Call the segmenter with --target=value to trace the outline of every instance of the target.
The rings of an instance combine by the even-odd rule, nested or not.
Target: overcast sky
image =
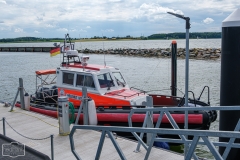
[[[185,21],[168,14],[166,12],[173,12],[181,14],[190,18],[191,26],[190,32],[221,32],[221,22],[230,14],[235,10],[240,7],[240,0],[53,0],[0,0],[0,38],[10,38],[30,36],[47,38],[54,37],[64,37],[64,34],[68,32],[72,38],[89,38],[95,36],[105,36],[109,37],[116,36],[125,36],[129,35],[138,37],[142,35],[147,36],[157,33],[162,33],[185,32]]]

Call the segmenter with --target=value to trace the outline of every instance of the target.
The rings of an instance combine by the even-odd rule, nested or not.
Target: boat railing
[[[55,90],[56,92],[56,88],[50,89],[52,88],[43,88],[41,89],[43,90],[39,91],[40,90],[36,91],[35,96],[36,94],[34,101],[37,102],[37,101],[42,102],[46,102],[46,99],[51,99],[51,101],[54,101],[52,102],[57,103],[57,99],[55,99],[53,98],[58,96],[58,92],[54,93]],[[38,97],[41,96],[41,98]],[[38,95],[40,96],[37,96]]]
[[[147,92],[145,91],[134,87],[130,87],[130,90],[134,89],[135,90],[140,91],[140,92],[145,94]]]
[[[192,93],[193,97],[193,102],[195,103],[193,103],[195,106],[196,108],[196,101],[194,92],[190,91],[187,92]],[[182,107],[180,106],[183,105],[183,101],[185,97],[185,93],[182,99],[181,97],[181,100],[178,105],[178,107]],[[190,100],[190,99],[189,98],[189,100]]]
[[[198,99],[196,100],[200,100],[201,97],[206,87],[208,90],[207,92],[208,96],[208,105],[210,105],[210,90],[209,86],[204,86],[204,87]]]
[[[144,92],[140,92],[132,94],[127,96],[123,95],[120,94],[122,93],[117,93],[115,94],[111,92],[107,92],[106,94],[105,92],[105,95],[110,94],[115,96],[119,96],[124,98],[124,99],[132,97],[137,95],[138,96],[146,93]]]

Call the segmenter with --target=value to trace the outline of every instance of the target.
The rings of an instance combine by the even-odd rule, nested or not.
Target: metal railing
[[[98,131],[100,130],[102,132],[99,143],[95,159],[99,159],[101,154],[102,149],[105,138],[105,135],[108,134],[121,159],[126,159],[126,158],[114,137],[112,132],[133,132],[146,133],[150,133],[154,135],[160,134],[177,135],[184,135],[193,136],[193,140],[186,140],[187,143],[191,144],[185,158],[186,160],[190,160],[192,157],[197,144],[205,145],[209,148],[213,155],[216,159],[225,159],[227,156],[231,148],[240,148],[240,144],[234,143],[235,138],[240,138],[240,132],[234,131],[210,131],[194,130],[176,129],[150,128],[128,127],[120,127],[98,126],[78,125],[74,125],[71,131],[69,136],[70,140],[71,150],[74,155],[76,159],[81,160],[81,158],[77,153],[75,149],[73,137],[74,134],[77,129],[93,130]],[[157,141],[179,143],[183,143],[186,142],[182,139],[176,140],[164,138],[157,138],[153,137],[151,141],[152,142]],[[230,138],[229,142],[212,142],[207,138],[209,137],[219,137]],[[221,156],[218,152],[214,146],[221,146],[226,147],[226,149],[222,158]],[[150,152],[152,148],[152,144],[151,146],[146,146],[147,152],[144,159],[147,160],[149,157]],[[237,126],[239,130],[240,124],[240,123],[239,122]],[[203,141],[199,141],[200,139],[201,137]],[[199,159],[196,157],[194,157],[194,159]],[[140,143],[144,144],[144,142]]]
[[[216,159],[226,159],[229,153],[231,148],[240,148],[240,143],[234,143],[236,138],[240,138],[240,119],[236,126],[234,131],[221,131],[199,130],[192,130],[180,129],[172,116],[171,117],[170,111],[199,111],[206,110],[204,111],[217,110],[225,111],[234,110],[240,110],[240,106],[222,106],[220,107],[174,107],[152,108],[140,108],[132,109],[130,113],[128,118],[129,122],[129,127],[118,127],[98,126],[74,125],[69,136],[70,139],[71,149],[74,155],[77,159],[81,159],[77,153],[74,146],[73,135],[77,129],[81,129],[101,131],[102,133],[99,143],[98,148],[95,159],[100,159],[101,152],[106,134],[108,134],[119,155],[122,159],[126,159],[121,149],[114,138],[112,132],[131,132],[134,136],[137,139],[138,143],[136,151],[139,151],[141,144],[146,150],[145,160],[148,159],[152,148],[155,141],[167,142],[176,143],[183,143],[189,148],[185,152],[185,159],[189,159],[193,158],[196,160],[198,159],[194,152],[197,145],[206,145]],[[145,115],[151,117],[151,113],[159,112],[159,116],[155,128],[146,128],[148,118],[145,117],[142,128],[136,127],[132,127],[132,123],[131,119],[132,115],[137,112],[143,112],[148,113]],[[161,122],[164,115],[166,116],[173,127],[173,129],[167,129],[159,128]],[[228,142],[211,142],[208,137],[215,137],[230,138]],[[158,138],[157,136],[158,134],[179,135],[180,139]],[[152,135],[148,146],[142,139],[144,132]],[[214,148],[217,146],[227,147],[226,148],[222,156],[221,156],[216,148]],[[186,136],[191,136],[194,138],[191,140],[187,139]],[[136,134],[140,132],[140,136]]]
[[[130,128],[131,126],[132,128],[132,119],[131,119],[134,113],[138,112],[139,113],[143,112],[147,114],[146,115],[142,128],[145,128],[147,119],[152,117],[147,117],[149,112],[158,112],[159,114],[158,119],[156,123],[155,128],[158,129],[160,125],[164,115],[165,115],[167,119],[168,119],[174,130],[179,128],[173,117],[171,116],[170,111],[199,111],[206,110],[204,111],[219,110],[224,111],[233,110],[240,110],[240,107],[226,106],[222,107],[173,107],[153,108],[146,108],[132,109],[130,113],[128,119]],[[193,142],[186,139],[188,135],[184,135],[178,134],[181,139],[181,140],[174,139],[154,138],[158,135],[154,134],[153,133],[152,138],[149,147],[144,143],[142,139],[143,137],[143,133],[140,133],[140,137],[136,132],[131,132],[138,141],[138,146],[137,144],[136,152],[138,152],[141,144],[147,151],[147,155],[149,156],[151,149],[152,144],[153,146],[154,141],[168,142],[175,143],[183,143],[185,144],[185,148],[188,148],[190,143],[192,143]],[[216,149],[214,148],[215,151],[213,153],[213,148],[208,148],[212,151],[214,158],[218,157],[219,156],[215,153],[218,153]],[[238,122],[234,131],[239,131],[240,127],[240,122]],[[216,136],[212,136],[215,137],[220,137],[222,136],[218,136],[220,131],[215,131]],[[217,146],[222,146],[220,145],[221,143],[219,142],[214,142],[213,144]],[[198,159],[196,155],[192,154],[194,159]],[[198,142],[198,144],[204,145],[203,142]],[[223,157],[227,157],[228,152],[227,154],[226,152]],[[185,157],[186,159],[187,152],[189,151],[185,151]],[[231,144],[230,148],[234,146],[235,147],[237,147]],[[201,132],[206,132],[204,131],[198,131]],[[205,144],[206,145],[208,146],[210,144]],[[196,146],[195,146],[193,151],[194,151]]]

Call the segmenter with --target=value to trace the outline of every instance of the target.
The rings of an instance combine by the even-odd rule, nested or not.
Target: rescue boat
[[[70,50],[63,50],[63,60],[60,66],[56,69],[36,71],[36,90],[35,94],[31,96],[30,110],[36,112],[57,118],[58,117],[57,106],[57,101],[59,96],[67,96],[74,107],[71,112],[74,120],[77,116],[78,108],[80,107],[82,95],[82,87],[87,87],[87,96],[95,102],[97,114],[98,125],[117,126],[128,126],[128,115],[132,108],[144,108],[146,103],[146,96],[152,96],[153,100],[153,107],[166,107],[183,106],[184,100],[183,102],[184,97],[170,96],[166,95],[150,94],[145,91],[135,88],[129,86],[120,70],[120,69],[114,67],[102,65],[88,64],[90,57],[86,56],[79,57],[78,51],[74,49],[74,45],[70,44]],[[194,107],[203,107],[203,110],[199,111],[189,111],[188,116],[188,129],[208,130],[211,123],[215,121],[217,117],[217,113],[214,109],[211,111],[204,111],[204,106],[209,106],[209,104],[196,99],[189,99],[189,106]],[[184,122],[185,112],[174,111],[170,113],[180,128],[184,128]],[[134,127],[142,127],[145,116],[145,114],[139,113],[133,115],[132,122]],[[170,128],[172,127],[167,117],[164,117],[161,123],[160,127],[165,128]],[[160,113],[153,113],[153,123],[155,124]],[[82,125],[83,121],[82,116],[81,116],[78,123]],[[20,106],[21,104],[17,102],[16,106]],[[64,49],[66,44],[64,42]]]

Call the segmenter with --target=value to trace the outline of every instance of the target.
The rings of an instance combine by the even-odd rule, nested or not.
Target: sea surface
[[[16,94],[19,83],[19,77],[23,78],[24,88],[29,94],[33,94],[36,89],[36,81],[35,70],[54,69],[61,65],[62,56],[58,55],[54,57],[50,57],[49,53],[39,52],[0,52],[0,89],[1,87],[0,96],[0,100],[10,102],[12,102]],[[105,58],[106,64],[120,69],[122,73],[125,77],[130,87],[134,87],[149,91],[152,90],[161,90],[153,93],[165,94],[169,94],[171,93],[169,89],[171,84],[171,59],[167,58],[153,58],[133,57],[117,55],[106,55]],[[196,97],[199,96],[204,86],[210,86],[210,101],[212,106],[216,106],[220,105],[220,68],[221,66],[220,59],[216,60],[198,60],[190,59],[189,64],[189,90],[193,91]],[[103,45],[105,49],[112,48],[166,48],[170,46],[171,40],[146,40],[144,41],[118,41],[96,42],[83,42],[75,44],[77,49],[83,49],[87,48],[92,49],[102,49]],[[177,59],[177,88],[180,90],[177,92],[178,96],[182,96],[185,88],[185,59]],[[197,40],[190,40],[190,48],[221,48],[221,39],[199,39]],[[47,45],[52,46],[53,43],[17,43],[11,44],[0,44],[0,46],[6,45],[11,46],[43,46]],[[104,55],[90,54],[90,63],[104,65]],[[207,148],[203,146],[196,148],[200,156],[208,157],[209,159],[213,159]],[[211,130],[218,130],[218,118],[211,126]],[[184,48],[185,46],[185,40],[177,40],[178,46]],[[202,100],[207,101],[207,94],[205,91],[201,99]],[[214,141],[217,139],[211,139]]]
[[[166,48],[170,47],[172,40],[133,40],[117,41],[112,40],[110,41],[101,41],[81,42],[76,42],[75,45],[75,49],[86,49],[84,48],[93,49],[106,49],[125,48],[140,49],[161,48]],[[221,39],[190,39],[189,44],[189,48],[221,48]],[[51,47],[53,46],[53,42],[45,42],[41,43],[0,43],[0,47],[14,47],[47,47]],[[178,39],[177,42],[177,46],[180,48],[185,48],[186,44],[186,43],[185,39]]]

